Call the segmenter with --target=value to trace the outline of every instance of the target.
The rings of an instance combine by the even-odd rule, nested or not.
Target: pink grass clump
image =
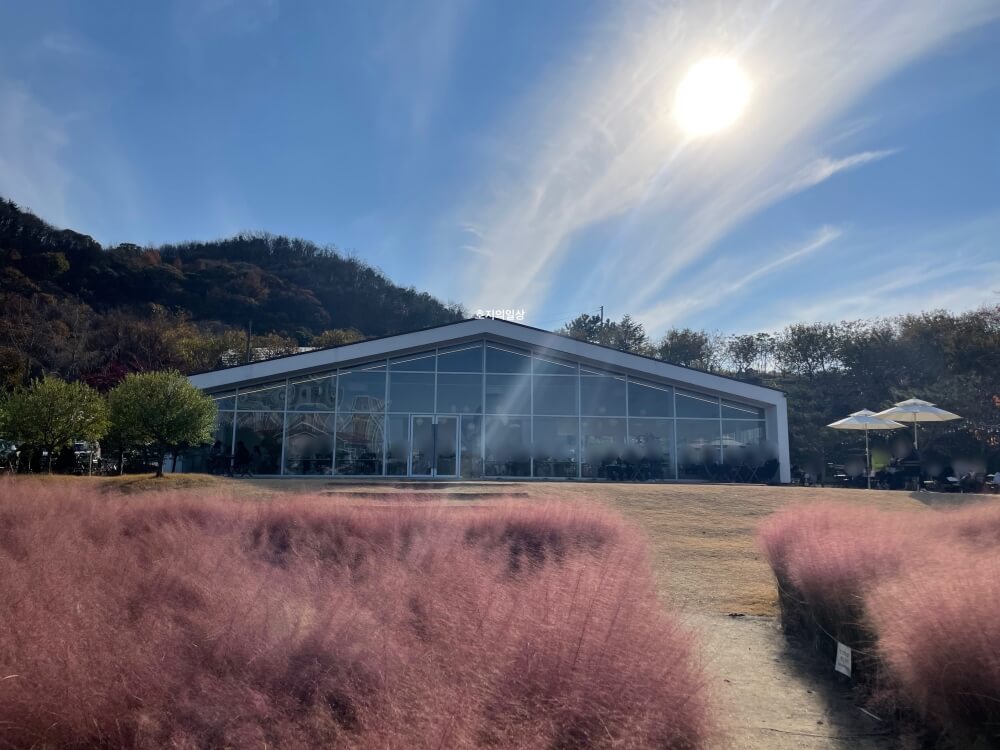
[[[1000,745],[1000,547],[994,547],[987,555],[957,549],[934,560],[936,571],[918,570],[877,585],[866,600],[868,614],[879,639],[879,648],[892,674],[919,714],[931,724],[951,731],[958,745],[972,745],[978,735],[988,738],[993,745]]]
[[[193,491],[121,498],[71,486],[3,481],[0,491],[0,745],[14,747],[484,747],[703,747],[710,732],[706,684],[691,635],[663,610],[652,585],[645,544],[637,531],[609,512],[565,505],[442,508],[415,504],[344,506],[317,496],[254,504]]]
[[[953,511],[884,512],[846,504],[789,507],[762,523],[757,537],[778,579],[784,624],[791,630],[813,630],[818,642],[832,647],[834,638],[862,650],[861,675],[884,702],[909,707],[930,725],[962,742],[1000,742],[1000,581],[1000,504],[980,504]]]

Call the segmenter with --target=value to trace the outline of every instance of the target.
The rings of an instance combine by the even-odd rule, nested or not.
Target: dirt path
[[[900,740],[878,721],[864,714],[852,701],[849,689],[828,673],[806,652],[788,646],[773,617],[732,617],[715,615],[691,614],[685,620],[700,633],[712,689],[720,709],[719,725],[724,734],[714,746],[720,750],[769,749],[839,750],[849,748],[863,750],[886,750],[897,747]]]

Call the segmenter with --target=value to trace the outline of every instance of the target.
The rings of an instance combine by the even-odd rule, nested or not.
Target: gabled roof
[[[613,348],[587,342],[514,322],[487,318],[475,318],[415,331],[279,357],[267,360],[215,370],[190,376],[189,380],[200,389],[213,391],[247,383],[257,382],[361,363],[365,361],[439,347],[483,337],[511,345],[545,350],[588,362],[595,366],[624,371],[636,375],[669,380],[677,384],[767,404],[775,404],[784,401],[784,394],[778,390],[644,356],[622,352]]]

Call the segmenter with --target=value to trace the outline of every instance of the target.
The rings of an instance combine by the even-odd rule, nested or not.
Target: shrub
[[[1000,591],[1000,505],[983,504],[952,511],[883,512],[841,504],[787,508],[768,519],[759,530],[759,541],[776,575],[786,630],[808,633],[827,651],[833,652],[834,638],[861,651],[855,655],[856,676],[885,707],[899,706],[961,742],[1000,741]]]
[[[328,498],[306,497],[255,505],[189,491],[115,499],[76,487],[0,482],[0,621],[0,744],[21,747],[375,747],[701,747],[709,734],[706,685],[690,634],[664,612],[652,586],[644,544],[635,530],[608,512],[560,506],[435,507],[426,505],[336,506]],[[544,555],[515,553],[526,548],[547,550]]]

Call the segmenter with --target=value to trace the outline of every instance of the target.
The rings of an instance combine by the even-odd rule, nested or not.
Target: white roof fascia
[[[501,320],[485,318],[465,321],[429,329],[242,365],[190,376],[189,381],[202,390],[216,390],[247,382],[287,377],[300,373],[359,363],[414,349],[443,346],[457,340],[486,335],[503,339],[513,346],[533,347],[592,362],[606,369],[623,369],[635,374],[667,379],[677,384],[766,405],[776,405],[786,400],[781,391],[600,346]]]

